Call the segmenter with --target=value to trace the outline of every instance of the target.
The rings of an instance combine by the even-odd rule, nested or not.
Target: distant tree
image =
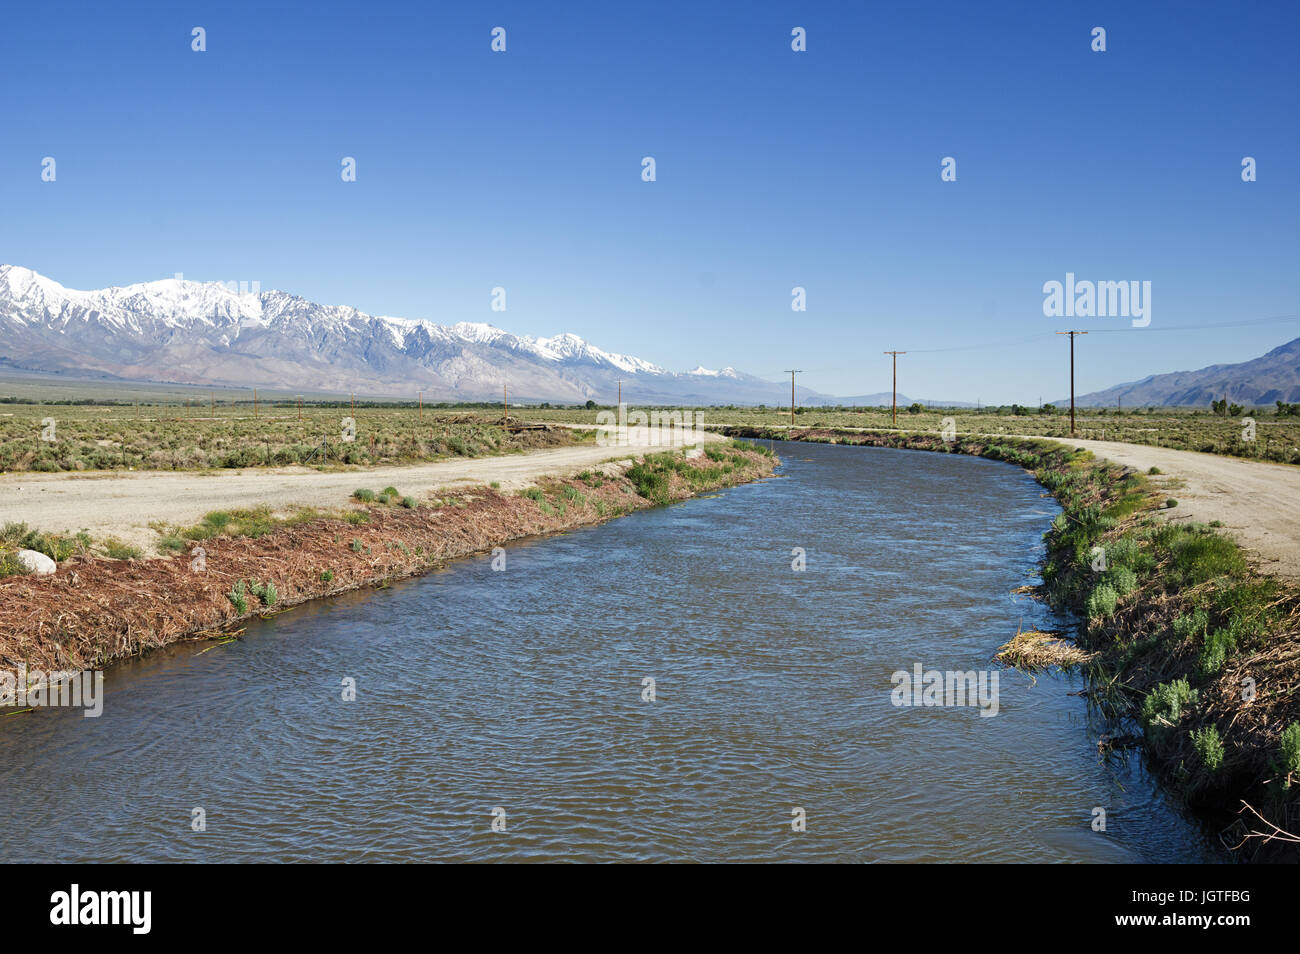
[[[1232,417],[1237,417],[1241,415],[1244,409],[1239,405],[1234,403],[1230,405],[1227,411],[1227,416]]]
[[[586,400],[585,407],[586,410],[594,410],[597,406],[593,399]]]
[[[1276,400],[1277,410],[1277,416],[1281,417],[1286,416],[1300,416],[1300,403],[1287,403],[1280,400]]]
[[[1221,399],[1212,401],[1211,406],[1212,412],[1217,415],[1227,416],[1227,403],[1226,399]]]
[[[1048,415],[1055,414],[1057,411],[1056,405],[1049,403],[1042,405],[1039,409],[1039,413]]]
[[[909,413],[915,414],[919,413],[923,410],[923,406],[919,403],[912,403],[907,409]]]

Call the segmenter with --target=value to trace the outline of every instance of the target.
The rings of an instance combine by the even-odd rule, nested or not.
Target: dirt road
[[[499,482],[502,490],[520,489],[545,476],[567,476],[616,458],[626,458],[667,449],[659,440],[660,431],[631,427],[626,443],[610,446],[561,447],[522,454],[323,473],[304,467],[250,469],[209,474],[149,471],[131,473],[71,474],[22,473],[0,476],[0,523],[21,522],[45,532],[87,531],[96,539],[115,537],[152,553],[159,534],[149,524],[192,525],[210,511],[269,506],[280,512],[299,506],[335,508],[345,505],[352,491],[363,487],[378,491],[389,485],[416,497],[440,488]],[[722,440],[716,435],[706,435],[706,440]]]
[[[1145,472],[1154,465],[1163,473],[1150,479],[1168,488],[1168,495],[1178,501],[1178,507],[1165,512],[1170,519],[1188,519],[1206,522],[1221,520],[1225,529],[1259,562],[1261,571],[1294,580],[1300,578],[1300,467],[1262,462],[1196,452],[1114,442],[1084,440],[1060,441],[1068,445],[1086,448],[1098,456]]]

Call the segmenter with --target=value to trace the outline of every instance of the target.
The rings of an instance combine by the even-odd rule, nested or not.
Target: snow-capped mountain
[[[496,400],[505,384],[514,399],[612,403],[621,379],[625,398],[640,403],[780,403],[789,398],[784,386],[730,368],[673,373],[640,358],[605,351],[570,333],[540,338],[514,335],[488,324],[465,322],[451,324],[366,314],[350,307],[322,305],[284,292],[232,288],[223,283],[170,279],[90,291],[73,290],[24,267],[0,264],[0,368],[166,383],[410,397],[419,388],[427,400]],[[800,388],[800,402],[823,403],[829,399]]]

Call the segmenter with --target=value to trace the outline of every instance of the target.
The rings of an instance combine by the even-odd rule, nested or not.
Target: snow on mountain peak
[[[685,373],[697,376],[718,378],[716,377],[737,378],[738,374],[734,368],[728,367],[718,370],[711,370],[700,366]]]
[[[638,381],[639,394],[733,399],[732,382],[759,393],[765,384],[745,381],[731,369],[675,374],[635,356],[604,351],[571,331],[548,337],[516,335],[484,322],[435,323],[431,320],[369,315],[352,307],[320,304],[283,291],[261,291],[260,284],[189,280],[182,276],[91,291],[75,291],[22,266],[0,265],[0,350],[10,364],[35,370],[73,373],[89,370],[129,379],[237,385],[274,379],[284,386],[334,388],[423,386],[461,396],[494,394],[503,379],[510,379],[511,391],[536,398],[580,400],[617,393],[618,382]]]

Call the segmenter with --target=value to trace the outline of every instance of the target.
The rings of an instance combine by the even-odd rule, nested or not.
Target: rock
[[[17,561],[30,573],[36,575],[47,575],[55,573],[57,566],[56,562],[48,556],[40,552],[21,548],[16,555]]]

